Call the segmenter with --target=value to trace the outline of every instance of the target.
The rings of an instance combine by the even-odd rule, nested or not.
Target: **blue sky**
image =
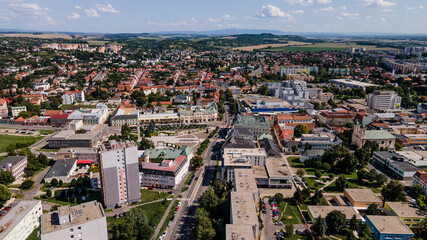
[[[208,30],[232,28],[257,29],[267,29],[298,32],[367,32],[390,33],[427,33],[427,0],[272,0],[268,1],[252,0],[113,0],[0,0],[0,29],[11,29],[94,32],[116,33],[121,32],[146,32],[188,30]]]

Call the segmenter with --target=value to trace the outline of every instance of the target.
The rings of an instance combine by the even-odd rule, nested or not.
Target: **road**
[[[0,124],[1,129],[2,128],[17,129],[26,129],[43,130],[63,130],[66,128],[64,127],[53,127],[49,125],[42,126],[42,125],[18,125],[8,124]]]

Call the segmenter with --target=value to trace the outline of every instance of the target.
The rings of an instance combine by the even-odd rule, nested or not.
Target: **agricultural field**
[[[363,47],[367,49],[368,50],[397,50],[394,48],[379,48],[375,46],[369,45],[359,45],[348,43],[317,43],[313,44],[300,46],[288,46],[273,48],[264,48],[260,50],[264,51],[277,52],[283,51],[290,52],[312,52],[333,51],[346,51],[351,47],[358,49]]]
[[[48,39],[56,39],[60,38],[61,39],[65,39],[69,40],[73,39],[70,35],[66,34],[41,34],[23,33],[12,33],[10,34],[1,34],[0,36],[5,37],[25,37],[29,38]]]
[[[265,48],[272,49],[281,48],[285,47],[294,46],[299,46],[308,45],[311,43],[302,42],[290,41],[287,43],[268,44],[257,45],[241,47],[233,48],[233,50],[250,51],[252,51],[258,49],[267,49]]]

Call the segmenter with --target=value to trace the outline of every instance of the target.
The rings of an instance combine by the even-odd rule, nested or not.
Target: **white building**
[[[84,102],[85,100],[85,95],[83,91],[68,91],[62,95],[63,103],[61,104],[66,105],[70,105],[75,103],[76,102]]]
[[[153,187],[162,188],[172,188],[176,186],[183,180],[185,175],[188,171],[190,166],[190,159],[183,155],[182,155],[173,160],[164,160],[160,163],[146,162],[141,162],[140,178],[141,186]]]
[[[27,111],[27,110],[26,106],[18,106],[16,107],[11,107],[12,117],[16,117],[18,116],[20,112]]]
[[[96,201],[92,201],[71,207],[69,206],[62,206],[56,211],[46,213],[41,216],[41,240],[60,240],[64,239],[89,240],[108,240],[106,217],[101,204]]]
[[[393,91],[381,91],[377,90],[372,93],[368,95],[367,104],[369,108],[377,110],[398,109],[400,108],[402,98],[399,96]]]
[[[234,181],[234,177],[235,169],[242,168],[250,168],[254,165],[257,166],[261,166],[265,165],[267,159],[267,155],[265,149],[261,148],[254,149],[234,148],[223,148],[223,164],[221,174],[222,178],[228,181]]]
[[[0,218],[0,227],[3,229],[0,233],[0,239],[5,240],[25,240],[33,231],[36,228],[40,225],[40,218],[42,214],[42,208],[41,201],[29,201],[23,200],[16,204],[13,208]]]
[[[309,150],[310,149],[315,150],[326,150],[331,148],[336,145],[342,144],[342,140],[333,133],[331,132],[320,132],[322,133],[306,134],[302,134],[301,139],[301,145],[299,150],[302,152],[305,150],[306,146],[310,146]]]
[[[100,167],[104,204],[108,208],[112,208],[118,206],[140,201],[140,184],[139,177],[138,154],[137,145],[133,142],[129,141],[121,142],[116,142],[115,140],[111,140],[108,144],[100,146]]]

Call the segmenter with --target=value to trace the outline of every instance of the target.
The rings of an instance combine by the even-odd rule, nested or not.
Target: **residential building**
[[[262,166],[265,165],[267,159],[267,155],[264,149],[260,148],[254,149],[248,149],[242,148],[244,149],[234,148],[223,148],[223,164],[221,174],[222,178],[228,181],[234,181],[234,169],[239,168],[251,168],[252,165]]]
[[[252,167],[258,187],[271,188],[283,188],[292,189],[292,183],[293,177],[288,167],[282,157],[278,158],[270,158],[266,161],[264,165],[253,165]]]
[[[77,160],[75,159],[65,159],[61,160],[56,160],[54,164],[44,178],[44,182],[51,182],[52,179],[62,180],[64,183],[68,183],[72,181],[77,165]]]
[[[375,151],[373,154],[373,158],[376,163],[387,169],[392,173],[393,177],[400,179],[411,179],[418,170],[418,168],[413,165],[409,161],[409,159],[393,151]]]
[[[269,134],[270,132],[270,124],[267,118],[263,116],[238,115],[234,118],[233,125],[234,129],[237,129],[238,131],[242,130],[247,129],[251,130],[255,135],[257,137],[261,136],[263,134]]]
[[[178,110],[180,121],[180,122],[185,124],[196,123],[207,123],[212,121],[216,121],[218,118],[218,110],[217,106],[215,102],[210,102],[209,104],[203,107],[197,106],[181,106],[183,105],[178,106]]]
[[[382,200],[370,189],[352,189],[346,188],[348,189],[344,189],[344,195],[349,201],[351,205],[352,206],[358,208],[366,208],[370,205],[372,204],[376,204],[378,206],[382,206]]]
[[[141,186],[161,188],[172,188],[178,185],[184,178],[189,169],[190,165],[190,159],[183,155],[181,155],[172,160],[162,160],[161,163],[149,162],[142,162],[140,170],[140,180]]]
[[[170,147],[158,149],[149,149],[145,150],[143,154],[144,162],[149,162],[156,159],[170,160],[174,160],[178,157],[181,156],[185,156],[189,159],[191,159],[194,155],[194,150],[186,146],[183,146],[179,148],[170,148]]]
[[[412,186],[420,185],[422,191],[426,196],[427,194],[427,173],[423,171],[417,171],[413,178],[413,181]]]
[[[254,199],[253,193],[249,192],[231,192],[230,207],[230,224],[240,226],[247,225],[251,228],[250,234],[251,232],[256,239],[259,235],[259,223],[258,219],[256,203],[258,203],[258,199]]]
[[[176,103],[183,104],[190,104],[191,99],[189,95],[177,95],[174,99],[175,104]]]
[[[386,202],[384,207],[387,212],[395,216],[399,217],[399,218],[407,227],[412,229],[415,228],[422,228],[424,227],[424,223],[426,219],[427,214],[418,207],[415,203],[403,202]]]
[[[249,192],[253,194],[253,199],[259,199],[259,193],[255,179],[254,170],[250,169],[235,169],[234,172],[234,177],[235,175],[234,182],[234,191],[237,192]]]
[[[300,107],[305,107],[306,104],[303,102],[308,100],[310,96],[310,93],[308,89],[305,81],[297,80],[287,81],[279,82],[267,83],[267,87],[269,88],[269,92],[272,96],[280,98],[288,102],[293,106]]]
[[[106,208],[113,208],[113,207],[140,201],[140,184],[139,177],[138,154],[137,145],[133,142],[129,141],[121,142],[116,142],[114,139],[105,144],[100,146],[100,167],[102,186],[104,204]]]
[[[396,141],[400,143],[403,146],[408,146],[423,145],[427,145],[427,134],[403,134],[401,135],[396,135]]]
[[[375,240],[402,240],[411,239],[415,234],[403,223],[400,220],[397,216],[391,216],[371,215],[366,216],[366,221],[368,224]]]
[[[27,157],[25,156],[8,156],[0,162],[0,167],[5,171],[10,171],[15,178],[16,179],[23,175],[24,173],[24,169],[26,168],[27,164]]]
[[[82,132],[80,132],[73,130],[64,130],[54,135],[48,140],[50,148],[58,148],[81,147],[92,147],[96,145],[108,132],[108,128],[106,124],[101,124],[99,125],[84,125],[78,129]]]
[[[253,228],[249,225],[248,225],[227,224],[226,225],[226,240],[254,240],[256,239],[253,232]]]
[[[121,104],[113,114],[110,119],[110,122],[111,126],[120,126],[124,125],[133,126],[138,125],[139,117],[139,110],[137,110],[135,104],[131,104],[127,102]]]
[[[11,107],[12,117],[16,117],[18,116],[20,112],[24,112],[28,110],[27,109],[26,106],[18,106],[14,107]]]
[[[8,117],[8,111],[7,100],[0,98],[0,117],[5,118],[3,117]]]
[[[307,147],[307,149],[316,150],[327,150],[337,145],[338,145],[342,144],[342,140],[332,132],[317,132],[319,133],[309,134],[302,134],[301,137],[300,143],[301,141],[301,143],[299,151],[302,152],[306,150]]]
[[[108,238],[106,217],[102,205],[96,201],[91,201],[75,206],[60,206],[57,211],[53,211],[46,213],[41,216],[40,240],[46,240],[71,239],[86,240],[107,240]]]
[[[85,95],[83,91],[68,91],[62,95],[62,104],[65,105],[71,105],[77,102],[84,102],[85,100]]]
[[[367,142],[365,141],[377,142],[380,148],[394,150],[395,146],[396,137],[387,131],[383,130],[367,130],[363,126],[361,129],[360,125],[355,125],[352,137],[352,144],[356,145],[359,148],[363,147],[363,145]]]
[[[399,96],[393,91],[383,91],[377,90],[372,93],[368,95],[367,103],[369,108],[377,110],[398,109],[400,108],[402,98]]]
[[[2,227],[2,231],[0,231],[0,239],[5,240],[25,240],[36,228],[40,226],[40,218],[42,214],[42,206],[41,201],[37,200],[20,200],[13,208],[0,218],[0,226]]]

